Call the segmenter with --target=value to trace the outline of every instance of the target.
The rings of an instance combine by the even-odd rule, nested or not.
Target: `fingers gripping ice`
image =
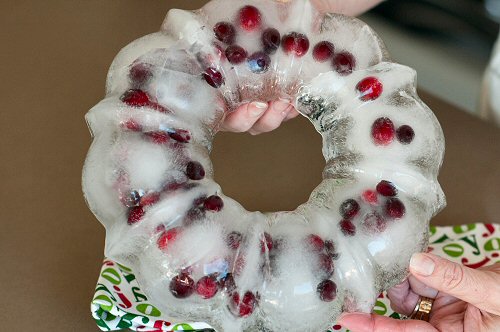
[[[84,169],[83,186],[88,205],[106,228],[106,255],[133,268],[143,289],[154,303],[170,315],[195,320],[204,320],[225,331],[267,329],[275,331],[318,331],[331,325],[342,311],[362,310],[370,311],[379,292],[399,282],[406,275],[410,255],[426,248],[428,222],[446,203],[436,178],[444,153],[443,133],[432,112],[421,101],[415,93],[415,74],[412,69],[391,62],[381,42],[371,29],[358,20],[339,15],[321,15],[304,0],[283,1],[261,0],[242,2],[237,6],[231,0],[214,0],[197,12],[174,10],[169,12],[160,32],[141,38],[123,49],[115,59],[108,74],[107,96],[86,115],[94,138]],[[225,196],[215,181],[209,155],[211,143],[225,115],[242,104],[257,100],[276,100],[281,97],[292,100],[301,114],[309,118],[323,138],[323,153],[327,162],[323,175],[324,180],[312,193],[309,201],[292,212],[263,213],[246,211],[235,201]]]

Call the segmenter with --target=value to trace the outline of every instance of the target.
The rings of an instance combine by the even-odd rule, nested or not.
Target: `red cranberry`
[[[381,232],[385,230],[387,226],[387,224],[386,220],[376,212],[373,212],[368,214],[364,217],[363,226],[369,230],[376,233]]]
[[[131,225],[136,223],[140,221],[144,215],[146,213],[145,212],[143,208],[144,207],[139,206],[129,209],[128,218],[128,224]]]
[[[204,200],[203,204],[206,210],[217,212],[222,210],[224,204],[223,203],[223,199],[216,195],[212,195],[205,199],[205,202]]]
[[[393,183],[385,180],[383,180],[377,184],[376,188],[377,192],[386,197],[392,197],[397,195],[397,190]]]
[[[307,37],[303,34],[295,32],[291,32],[283,37],[282,42],[282,47],[284,51],[288,54],[293,54],[299,57],[301,57],[305,55],[309,49],[309,41]]]
[[[129,119],[131,120],[128,120],[123,123],[122,122],[122,127],[126,128],[126,129],[136,132],[138,132],[142,130],[141,124],[140,126],[136,121]]]
[[[155,102],[150,102],[148,106],[153,109],[162,113],[172,113],[171,111],[166,108]]]
[[[310,234],[307,239],[307,241],[309,245],[314,251],[321,252],[324,248],[325,243],[324,242],[321,238],[320,236],[314,234]]]
[[[280,46],[281,38],[280,32],[277,29],[273,28],[268,28],[263,32],[262,37],[262,42],[264,49],[265,52],[269,54],[274,54],[279,47]]]
[[[343,234],[347,236],[354,236],[356,232],[356,226],[349,220],[342,220],[339,224],[340,227]]]
[[[137,87],[143,86],[145,84],[150,80],[153,75],[151,71],[151,65],[144,63],[135,63],[131,68],[129,73],[129,77],[132,82],[133,85]]]
[[[406,212],[404,204],[398,199],[396,198],[390,198],[386,203],[385,210],[388,216],[389,216],[396,219],[402,218]]]
[[[362,194],[362,196],[363,200],[371,205],[377,205],[378,201],[378,199],[377,192],[372,190],[365,190]]]
[[[244,257],[245,256],[239,255],[234,262],[232,271],[235,275],[239,276],[243,270],[246,264],[246,261]]]
[[[157,241],[157,244],[160,250],[165,250],[175,241],[177,237],[179,232],[178,228],[173,228],[171,229],[163,232],[159,237]]]
[[[247,53],[245,49],[237,45],[231,45],[226,49],[225,54],[226,57],[231,64],[239,64],[243,62],[244,62],[247,57]]]
[[[154,143],[159,144],[164,144],[168,142],[169,140],[169,135],[166,133],[162,131],[156,131],[154,132],[150,132],[144,133],[144,135],[150,138]]]
[[[149,96],[143,91],[138,89],[131,89],[127,91],[120,97],[121,100],[129,106],[136,107],[141,107],[146,106],[149,104],[150,100]]]
[[[263,73],[267,71],[271,63],[271,59],[270,59],[269,55],[264,52],[256,52],[249,57],[247,63],[250,70],[254,73],[259,74]]]
[[[225,22],[218,22],[214,27],[214,33],[217,39],[221,41],[226,44],[232,44],[234,41],[236,34],[234,27],[231,23]]]
[[[180,129],[177,130],[173,132],[169,132],[169,136],[173,139],[181,143],[186,143],[190,141],[191,137],[190,132],[186,130]]]
[[[357,91],[361,94],[359,98],[363,101],[368,101],[377,99],[382,94],[383,90],[383,86],[381,82],[375,77],[367,77],[362,80],[358,83],[356,87]]]
[[[186,298],[193,294],[194,290],[194,281],[189,275],[185,273],[181,273],[181,274],[173,278],[170,283],[169,287],[170,291],[174,296],[174,297],[182,299],[182,298]]]
[[[267,251],[271,251],[273,248],[273,240],[270,234],[266,232],[264,232],[260,242],[261,242],[261,252],[264,253]]]
[[[415,136],[415,133],[411,126],[405,125],[403,125],[397,129],[397,137],[399,142],[403,144],[410,144],[413,140]]]
[[[243,237],[241,233],[234,231],[230,233],[229,233],[227,237],[226,242],[229,247],[234,250],[238,249],[241,243]]]
[[[205,171],[202,165],[198,162],[194,161],[190,161],[187,165],[186,170],[186,174],[189,179],[194,180],[202,180],[205,176]]]
[[[218,88],[224,84],[224,79],[220,71],[217,70],[213,68],[207,68],[203,74],[203,76],[207,83],[211,86],[215,88]]]
[[[393,122],[389,118],[383,117],[379,118],[373,123],[371,132],[373,140],[374,140],[375,144],[380,145],[388,145],[394,140],[395,130]]]
[[[320,62],[324,62],[327,61],[333,56],[334,52],[334,45],[330,42],[326,41],[322,41],[315,45],[314,49],[313,50],[313,57],[316,61]]]
[[[240,9],[239,14],[239,18],[240,24],[243,29],[247,31],[252,31],[259,28],[261,24],[261,13],[256,7],[248,5]]]
[[[224,278],[220,280],[219,285],[224,291],[229,293],[233,292],[236,288],[236,284],[233,276],[232,273],[228,273]]]
[[[196,284],[196,291],[202,298],[207,299],[212,298],[216,294],[218,290],[218,286],[216,278],[212,276],[205,276],[198,280]]]
[[[341,204],[340,209],[340,213],[343,218],[347,219],[351,219],[359,213],[360,207],[357,201],[353,199],[347,199]]]
[[[235,310],[236,308],[237,314],[241,317],[246,317],[250,316],[253,312],[256,304],[256,300],[255,295],[251,292],[249,291],[244,294],[242,299],[240,301],[240,296],[237,292],[233,293],[232,298],[232,306]]]
[[[143,206],[149,206],[155,204],[159,201],[160,197],[160,194],[155,192],[151,193],[150,193],[141,197],[140,201],[140,205]]]
[[[332,257],[326,254],[321,253],[318,258],[319,268],[324,276],[324,277],[328,278],[332,275],[334,271],[334,267],[332,259]]]
[[[337,292],[337,287],[335,283],[333,281],[329,280],[323,280],[317,287],[317,291],[321,300],[326,302],[330,302],[334,300],[336,298]]]
[[[333,241],[329,240],[326,240],[324,244],[325,248],[325,252],[331,257],[335,257],[336,255],[335,245],[334,245]]]
[[[342,52],[334,55],[332,63],[334,68],[339,74],[344,76],[353,73],[351,72],[355,69],[356,63],[356,61],[354,57],[351,53],[347,52]]]

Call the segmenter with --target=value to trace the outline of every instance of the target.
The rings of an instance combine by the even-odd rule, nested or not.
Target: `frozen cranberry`
[[[141,197],[140,201],[140,205],[143,206],[150,206],[157,203],[158,202],[160,198],[160,194],[155,192],[151,192],[153,193],[149,193]]]
[[[239,255],[234,262],[232,271],[235,275],[239,276],[243,270],[246,264],[246,261],[244,257],[245,256]]]
[[[228,273],[225,277],[220,280],[219,283],[220,288],[229,293],[233,292],[236,288],[236,284],[233,276],[232,273]]]
[[[131,120],[128,120],[123,123],[122,122],[122,127],[126,128],[126,129],[136,132],[138,132],[142,130],[141,124],[140,126],[136,121],[129,119]]]
[[[205,276],[198,280],[196,284],[196,291],[202,298],[207,299],[212,298],[216,294],[218,290],[218,286],[216,278],[212,276]]]
[[[249,57],[247,61],[249,69],[254,73],[259,74],[263,73],[267,71],[271,63],[271,59],[270,59],[269,55],[264,52],[259,51],[253,54]]]
[[[335,257],[336,255],[336,251],[335,246],[333,242],[334,241],[328,240],[324,242],[325,252],[331,257]]]
[[[232,301],[231,305],[235,310],[240,317],[246,317],[250,316],[253,312],[256,304],[256,297],[252,292],[248,291],[243,295],[243,297],[240,301],[240,296],[237,292],[233,293],[231,300]]]
[[[332,259],[332,257],[326,254],[321,253],[318,257],[318,263],[320,272],[321,271],[325,278],[329,278],[333,273],[334,271],[334,267]]]
[[[149,104],[150,100],[149,96],[143,91],[138,89],[130,89],[125,92],[120,98],[121,100],[129,106],[136,107],[141,107],[146,106]]]
[[[371,205],[377,205],[378,201],[378,196],[376,191],[370,190],[365,190],[362,194],[362,196],[363,200]]]
[[[321,300],[326,302],[330,302],[334,300],[336,298],[337,292],[337,287],[335,283],[333,281],[329,280],[323,280],[317,287],[317,291]]]
[[[203,74],[203,76],[207,83],[211,86],[215,88],[218,88],[224,84],[224,80],[223,76],[220,71],[217,70],[213,68],[207,68]]]
[[[144,135],[150,138],[154,143],[159,144],[163,144],[168,142],[169,140],[169,135],[166,133],[162,131],[156,131],[154,132],[150,132],[144,133]]]
[[[223,199],[216,195],[212,195],[205,199],[205,201],[203,203],[205,209],[211,211],[217,212],[222,210],[224,204],[223,203]]]
[[[305,55],[309,49],[309,41],[306,35],[299,33],[295,32],[291,32],[282,38],[282,47],[286,54],[292,54],[301,57]]]
[[[406,211],[404,205],[399,199],[395,198],[390,198],[386,203],[385,210],[387,215],[393,218],[398,219],[403,217]]]
[[[325,243],[324,242],[319,235],[311,234],[307,237],[307,241],[310,247],[315,251],[321,252],[324,248]]]
[[[172,113],[171,111],[159,104],[155,102],[151,102],[147,105],[151,108],[159,112],[164,113]]]
[[[225,54],[226,57],[231,64],[239,64],[243,62],[244,62],[247,57],[247,53],[245,49],[237,45],[231,45],[226,49]]]
[[[389,145],[394,140],[395,130],[393,122],[387,117],[378,118],[373,124],[371,132],[373,140],[374,140],[375,144],[380,145]]]
[[[388,197],[392,197],[397,195],[397,190],[393,183],[385,180],[383,180],[377,184],[376,188],[377,192],[384,196]]]
[[[240,9],[239,14],[239,18],[240,24],[243,29],[247,31],[252,31],[259,28],[261,24],[261,13],[256,7],[248,5]]]
[[[169,136],[173,139],[181,143],[186,143],[190,141],[191,137],[190,132],[186,130],[180,129],[178,129],[173,132],[169,132]]]
[[[342,220],[339,224],[341,230],[344,235],[349,236],[354,236],[356,232],[356,226],[349,220]]]
[[[234,41],[236,34],[234,26],[231,23],[227,22],[218,22],[214,27],[214,33],[217,39],[226,44],[232,44]]]
[[[334,52],[334,45],[330,42],[326,41],[322,41],[315,45],[314,49],[313,50],[313,57],[316,61],[320,62],[324,62],[327,61],[333,56]]]
[[[343,218],[347,219],[351,219],[355,216],[356,216],[360,209],[360,207],[357,201],[353,199],[347,199],[341,204],[340,209],[340,213]]]
[[[333,67],[339,74],[344,76],[352,73],[353,69],[354,70],[356,65],[356,61],[354,57],[351,53],[347,52],[342,52],[335,54],[332,61]]]
[[[229,233],[227,237],[226,242],[229,247],[234,250],[238,249],[241,243],[243,237],[241,233],[234,231],[230,233]]]
[[[271,251],[273,248],[273,240],[270,234],[266,232],[264,232],[261,239],[260,244],[261,242],[261,252],[264,253],[267,251]]]
[[[161,234],[157,240],[157,244],[159,249],[161,250],[165,250],[174,242],[177,237],[179,232],[178,228],[172,228],[172,229],[165,231]]]
[[[397,137],[399,142],[403,144],[410,144],[413,140],[415,136],[415,133],[411,126],[405,125],[403,125],[397,129]]]
[[[136,223],[140,221],[144,215],[146,213],[145,212],[143,208],[144,207],[139,206],[129,209],[128,216],[128,224],[131,225]]]
[[[120,196],[120,200],[124,205],[128,207],[132,207],[140,205],[140,200],[143,193],[142,191],[134,190],[131,191]]]
[[[357,84],[356,89],[360,94],[359,98],[363,101],[368,101],[377,99],[382,94],[383,90],[383,86],[381,82],[375,77],[367,77],[362,80]]]
[[[374,212],[367,214],[364,218],[363,222],[363,226],[370,231],[375,233],[384,231],[387,227],[387,223],[385,219],[376,212]]]
[[[198,162],[194,161],[190,161],[187,165],[186,170],[186,174],[190,180],[202,180],[205,176],[205,171],[202,165]]]
[[[131,68],[129,73],[129,77],[132,83],[135,87],[140,87],[147,83],[151,78],[153,75],[151,71],[151,65],[144,63],[135,63]]]
[[[194,281],[189,275],[185,273],[181,273],[181,274],[173,278],[170,283],[169,288],[171,293],[177,298],[186,298],[193,294],[194,290]]]
[[[280,32],[277,29],[273,28],[268,28],[263,32],[262,37],[262,42],[264,49],[265,52],[269,54],[274,54],[279,47],[280,46],[281,38]]]

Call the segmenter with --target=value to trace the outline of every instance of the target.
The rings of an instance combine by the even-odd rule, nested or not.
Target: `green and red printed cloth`
[[[91,305],[92,315],[101,331],[112,331],[126,329],[144,332],[191,331],[215,331],[210,325],[202,322],[182,322],[166,316],[148,300],[147,296],[141,291],[132,270],[113,261],[106,259],[103,264]],[[444,227],[430,227],[431,232],[429,251],[440,256],[472,268],[477,268],[495,263],[500,261],[500,225],[492,224],[471,224],[462,226]],[[384,293],[379,296],[374,309],[375,313],[399,319],[400,315],[391,310],[387,297]],[[347,331],[338,325],[333,325],[329,332]]]

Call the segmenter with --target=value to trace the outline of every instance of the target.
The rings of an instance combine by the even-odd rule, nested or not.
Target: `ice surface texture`
[[[89,111],[86,117],[94,139],[84,167],[83,188],[90,208],[107,229],[105,255],[133,268],[143,289],[154,304],[173,317],[206,321],[222,331],[318,331],[330,327],[342,311],[371,311],[378,293],[404,279],[411,254],[426,249],[428,222],[445,204],[444,196],[436,179],[444,154],[444,139],[438,121],[415,93],[415,70],[392,62],[377,35],[359,20],[335,14],[321,15],[305,0],[282,1],[264,0],[244,1],[214,0],[198,11],[170,10],[160,31],[136,40],[118,54],[108,74],[106,98]],[[213,180],[213,170],[209,155],[212,141],[224,116],[241,104],[256,100],[272,101],[281,98],[291,99],[302,115],[308,117],[323,138],[323,152],[326,162],[322,183],[314,190],[308,202],[291,212],[263,213],[246,211],[240,204],[222,194],[221,188]]]

